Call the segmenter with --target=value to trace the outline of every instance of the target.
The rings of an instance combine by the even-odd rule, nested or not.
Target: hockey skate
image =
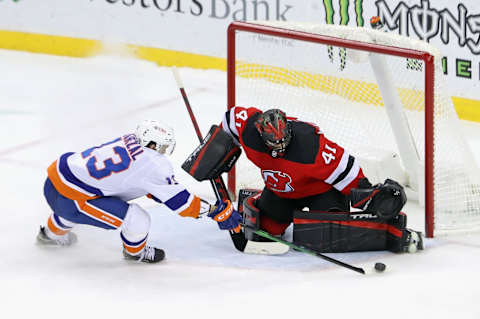
[[[77,242],[77,237],[74,232],[69,232],[63,236],[53,239],[49,237],[44,226],[40,226],[40,229],[38,234],[37,235],[37,243],[41,245],[52,246],[69,246]]]
[[[156,263],[164,259],[165,257],[165,252],[161,249],[149,246],[145,246],[144,250],[139,254],[137,255],[132,255],[128,253],[124,248],[123,250],[123,254],[125,259],[129,260],[133,260],[139,262],[152,263]]]
[[[404,230],[405,237],[404,244],[403,248],[405,252],[411,253],[415,253],[419,250],[423,250],[424,249],[423,238],[423,234],[420,232],[415,231],[408,228]]]

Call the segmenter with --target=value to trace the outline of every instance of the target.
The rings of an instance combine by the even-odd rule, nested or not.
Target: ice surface
[[[83,226],[75,227],[80,242],[69,248],[35,246],[35,235],[50,213],[42,193],[47,166],[62,152],[80,150],[133,130],[139,121],[148,118],[168,121],[176,130],[177,148],[172,158],[178,179],[197,195],[215,201],[209,183],[198,183],[178,167],[197,144],[197,139],[170,70],[147,62],[125,58],[106,56],[84,59],[57,57],[0,50],[0,131],[2,142],[0,148],[0,192],[4,206],[0,226],[0,318],[50,318],[60,316],[67,318],[130,318],[134,317],[173,318],[401,318],[409,317],[456,318],[480,318],[478,302],[480,295],[480,233],[462,234],[426,241],[427,249],[421,253],[398,255],[387,252],[336,254],[331,256],[367,269],[368,274],[363,276],[311,256],[292,251],[282,256],[262,256],[241,254],[234,249],[227,233],[220,231],[210,219],[193,220],[177,216],[148,199],[136,200],[151,213],[153,223],[149,241],[166,250],[167,258],[163,263],[152,265],[128,263],[122,259],[119,233]],[[211,124],[219,122],[226,105],[226,75],[219,71],[180,69],[187,92],[202,131],[206,133]],[[465,129],[478,161],[480,157],[480,126],[465,122]],[[407,207],[411,227],[423,229],[422,213],[413,207]],[[376,261],[384,262],[388,269],[380,275],[372,270]]]

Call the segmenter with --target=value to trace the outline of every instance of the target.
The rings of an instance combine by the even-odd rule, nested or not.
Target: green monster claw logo
[[[350,1],[354,3],[355,8],[356,20],[357,26],[362,27],[364,26],[363,11],[363,0],[343,0],[338,0],[340,8],[340,25],[347,25],[350,19],[348,11],[350,5]],[[326,16],[326,24],[335,24],[334,20],[335,12],[333,5],[333,0],[323,0]],[[347,52],[345,48],[340,48],[339,54],[340,58],[340,70],[344,70],[346,64],[346,60]],[[328,55],[331,62],[333,63],[334,59],[334,54],[332,46],[328,46]]]
[[[349,21],[349,17],[348,10],[350,5],[350,1],[354,2],[356,16],[357,26],[364,26],[363,11],[363,0],[338,0],[340,7],[340,25],[347,25]],[[324,5],[326,14],[326,20],[327,24],[334,24],[334,18],[335,12],[333,6],[333,0],[323,0]]]

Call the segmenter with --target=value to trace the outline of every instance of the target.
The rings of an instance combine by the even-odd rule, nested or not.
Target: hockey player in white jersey
[[[151,222],[149,214],[137,204],[127,202],[145,195],[165,205],[173,211],[184,217],[196,218],[205,213],[218,222],[220,229],[239,229],[241,217],[234,209],[230,201],[222,202],[212,205],[191,193],[175,180],[172,165],[166,156],[172,153],[175,147],[175,140],[173,131],[169,126],[153,120],[146,120],[140,124],[134,134],[128,134],[108,142],[77,153],[66,153],[49,166],[44,188],[44,195],[53,212],[48,219],[46,226],[41,226],[37,238],[38,243],[52,245],[70,245],[76,241],[76,236],[71,231],[75,224],[86,224],[107,229],[121,229],[120,236],[123,243],[123,253],[125,258],[149,263],[161,261],[165,255],[163,250],[146,244]]]

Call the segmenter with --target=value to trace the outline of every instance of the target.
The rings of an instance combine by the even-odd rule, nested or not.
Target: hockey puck
[[[375,263],[374,267],[376,271],[381,272],[382,272],[386,269],[386,265],[383,263],[378,262],[376,263]]]

